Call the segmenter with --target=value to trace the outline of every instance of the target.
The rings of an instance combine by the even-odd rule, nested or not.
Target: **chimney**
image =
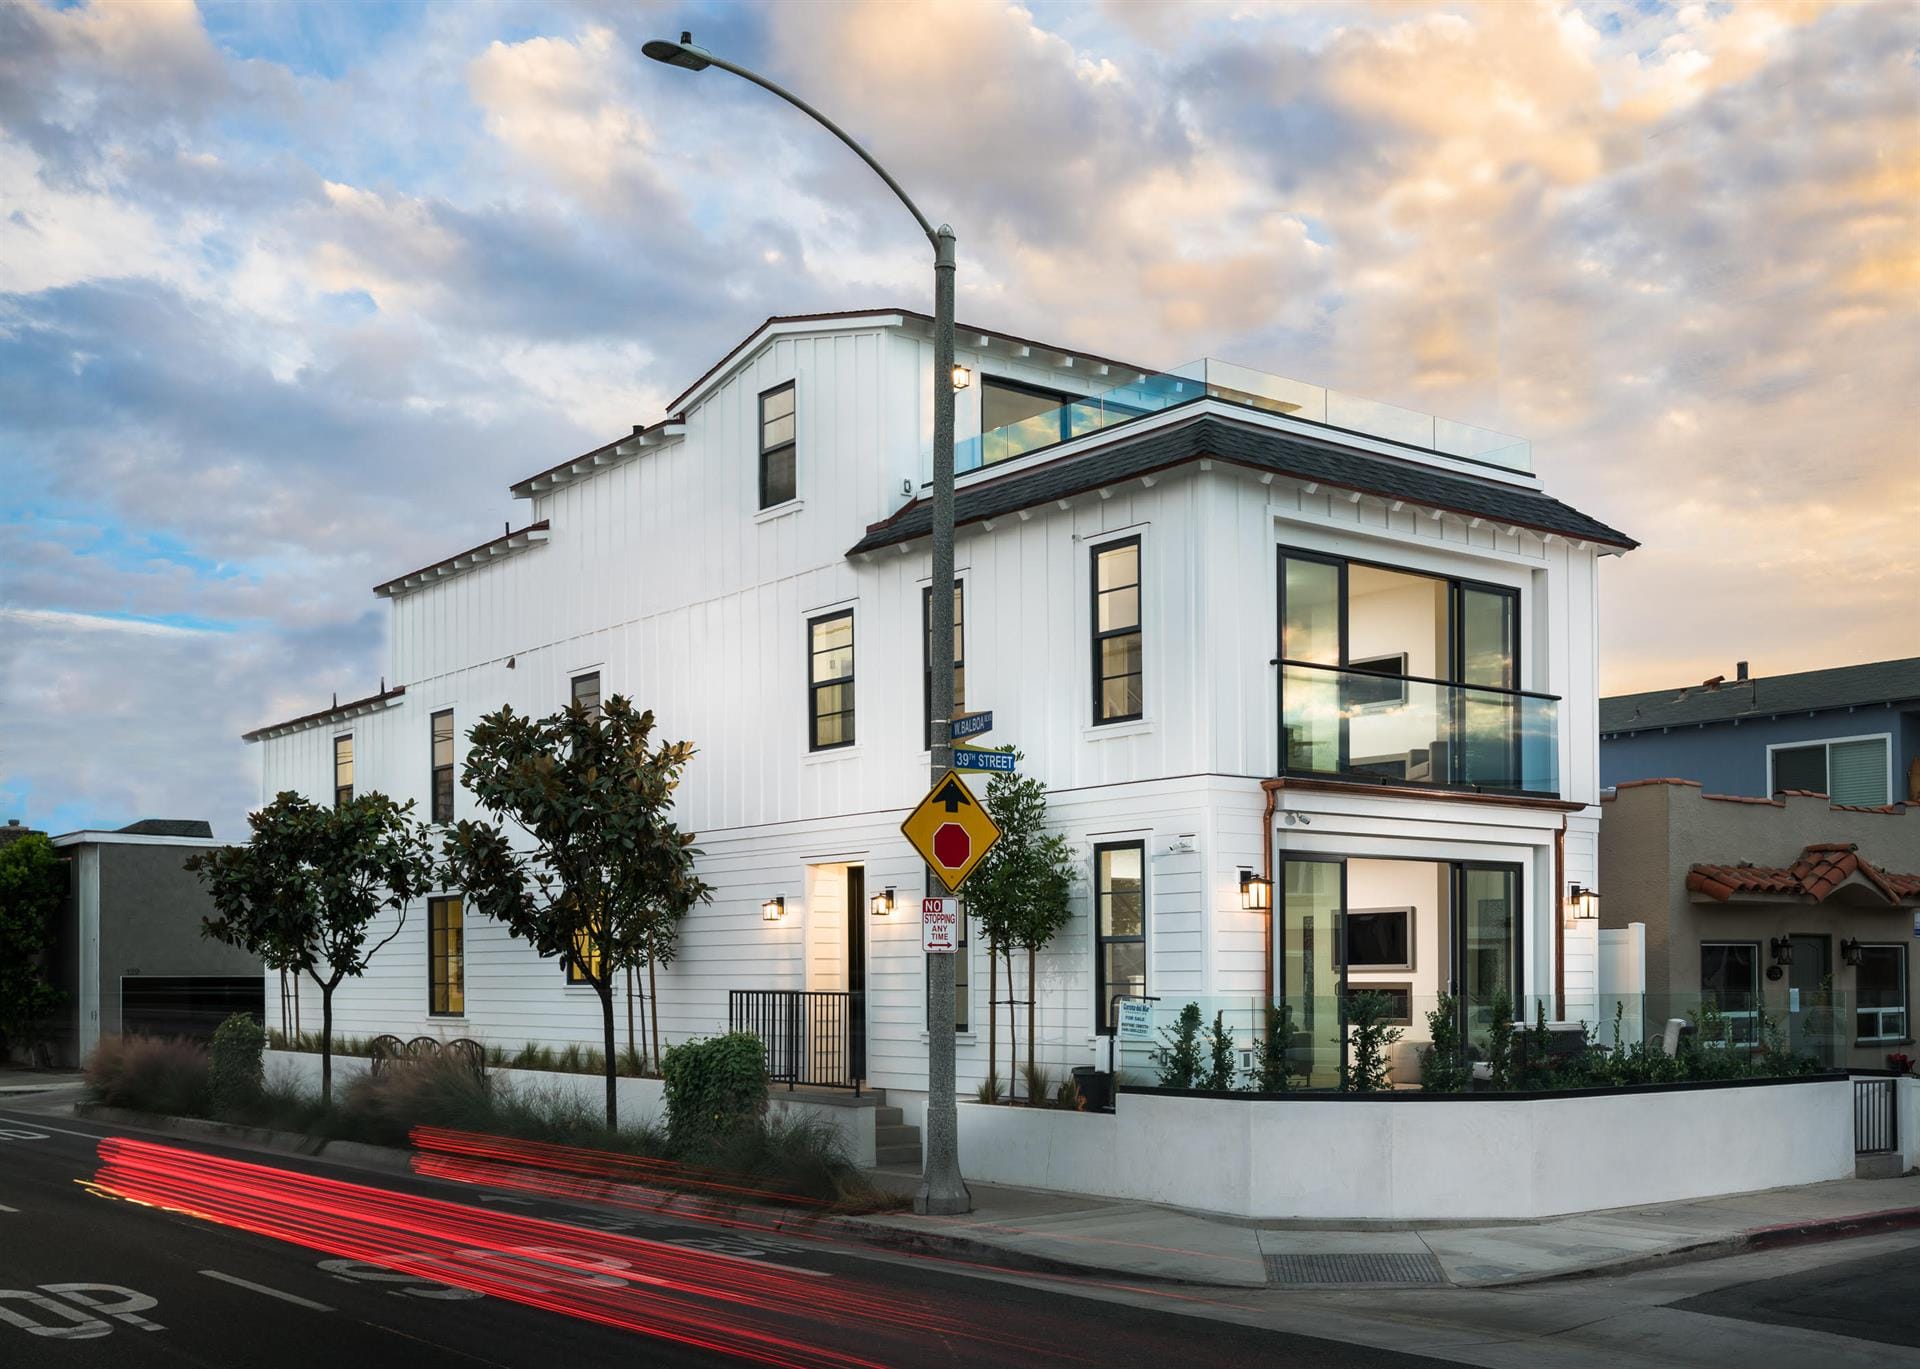
[[[1736,663],[1736,682],[1744,682],[1749,680],[1749,661],[1742,660]]]

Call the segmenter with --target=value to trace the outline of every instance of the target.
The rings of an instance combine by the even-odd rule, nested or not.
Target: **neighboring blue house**
[[[1751,679],[1746,662],[1739,662],[1734,680],[1717,677],[1696,686],[1603,698],[1600,702],[1600,775],[1603,788],[1634,780],[1669,777],[1697,781],[1709,792],[1765,798],[1786,789],[1826,794],[1834,804],[1873,806],[1920,800],[1920,657]]]

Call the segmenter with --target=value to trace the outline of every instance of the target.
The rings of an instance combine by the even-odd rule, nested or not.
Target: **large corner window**
[[[1143,646],[1141,604],[1141,538],[1133,537],[1092,548],[1093,621],[1092,626],[1093,720],[1096,725],[1139,719],[1143,714]]]
[[[763,509],[793,500],[797,494],[796,457],[796,412],[795,383],[789,382],[761,394],[759,398],[759,506]]]
[[[809,750],[819,751],[852,745],[855,740],[854,621],[851,609],[809,620]]]
[[[989,465],[1063,441],[1073,436],[1070,420],[1072,396],[991,376],[982,377],[981,400],[982,464]]]
[[[1907,985],[1907,947],[1903,944],[1861,945],[1859,964],[1856,971],[1856,1037],[1860,1044],[1900,1043],[1908,1040]]]
[[[591,716],[598,717],[601,701],[601,678],[598,670],[573,676],[570,683],[570,701],[573,706],[583,709]]]
[[[430,801],[432,823],[451,824],[454,812],[454,712],[450,709],[431,714]]]
[[[1145,844],[1139,841],[1097,844],[1095,848],[1095,907],[1096,1031],[1112,1034],[1117,1021],[1117,999],[1146,995],[1147,975],[1145,872]]]
[[[354,789],[354,746],[353,737],[351,733],[334,737],[334,802],[336,807],[341,807],[352,800]]]
[[[464,916],[462,900],[457,896],[430,898],[428,903],[429,947],[429,1013],[434,1016],[464,1016]]]
[[[1760,979],[1761,962],[1760,945],[1754,942],[1702,942],[1700,949],[1700,985],[1703,1003],[1712,1003],[1726,1024],[1728,1040],[1748,1045],[1756,1043],[1761,986]]]
[[[965,713],[965,641],[964,584],[956,579],[953,594],[953,677],[951,718],[957,719]],[[923,629],[923,747],[931,747],[932,684],[931,588],[922,594]]]
[[[1771,769],[1770,794],[1792,789],[1826,794],[1832,804],[1878,807],[1889,803],[1889,736],[1882,735],[1770,748]]]

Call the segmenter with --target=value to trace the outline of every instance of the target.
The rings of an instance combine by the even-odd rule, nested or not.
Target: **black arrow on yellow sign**
[[[944,805],[946,812],[952,815],[960,806],[971,804],[972,800],[962,786],[951,775],[944,786],[932,796],[931,802]]]

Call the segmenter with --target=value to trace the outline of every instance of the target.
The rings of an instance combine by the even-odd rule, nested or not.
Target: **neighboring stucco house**
[[[1013,991],[1038,997],[1039,1060],[1055,1071],[1089,1063],[1123,996],[1148,996],[1163,1019],[1191,1000],[1232,1013],[1245,1045],[1274,997],[1293,1003],[1316,1080],[1336,1076],[1345,989],[1383,988],[1418,1037],[1439,994],[1457,988],[1476,1032],[1497,993],[1555,1016],[1594,997],[1594,959],[1567,944],[1566,888],[1596,880],[1599,785],[1595,618],[1599,561],[1636,545],[1626,535],[1546,494],[1526,442],[1213,361],[1166,373],[990,329],[962,329],[955,660],[958,711],[994,714],[986,744],[1017,744],[1078,857],[1075,917]],[[670,1041],[727,1029],[735,991],[829,996],[848,1035],[844,1069],[911,1108],[926,1090],[925,965],[915,916],[924,873],[898,826],[926,788],[932,344],[928,319],[905,309],[767,319],[670,404],[667,418],[515,482],[528,515],[507,533],[375,587],[392,608],[390,687],[256,732],[264,799],[284,789],[328,800],[363,787],[414,800],[437,822],[479,816],[457,777],[474,721],[504,704],[539,714],[621,693],[656,711],[663,735],[696,744],[676,816],[698,835],[713,902],[691,912],[660,984],[660,1023]],[[339,1032],[598,1043],[597,999],[444,889],[409,910],[407,927],[336,1000]],[[986,1073],[987,964],[975,943],[960,955],[960,1087],[970,1093]]]
[[[1781,1026],[1789,1043],[1837,1065],[1883,1067],[1889,1051],[1912,1053],[1911,950],[1920,927],[1920,807],[1895,805],[1872,810],[1832,805],[1824,796],[1790,792],[1770,800],[1706,793],[1696,781],[1658,779],[1623,783],[1605,799],[1600,834],[1600,923],[1609,929],[1644,923],[1647,1000],[1642,1014],[1650,1032],[1710,1000],[1732,1021],[1741,1040],[1755,1037],[1761,1008]]]
[[[263,1016],[265,991],[260,958],[201,936],[201,923],[214,909],[197,877],[183,869],[183,862],[196,851],[220,847],[206,821],[150,818],[113,831],[81,830],[52,838],[52,843],[68,860],[71,873],[53,950],[54,982],[67,996],[49,1034],[56,1064],[73,1066],[83,1061],[101,1036],[129,1032],[206,1037],[231,1013],[241,1011]]]
[[[1872,806],[1920,798],[1920,657],[1764,677],[1750,677],[1746,661],[1738,663],[1733,680],[1717,677],[1695,686],[1609,697],[1600,700],[1602,786],[1643,779],[1677,777],[1701,781],[1706,791],[1765,798],[1787,789],[1826,794],[1836,803]]]

